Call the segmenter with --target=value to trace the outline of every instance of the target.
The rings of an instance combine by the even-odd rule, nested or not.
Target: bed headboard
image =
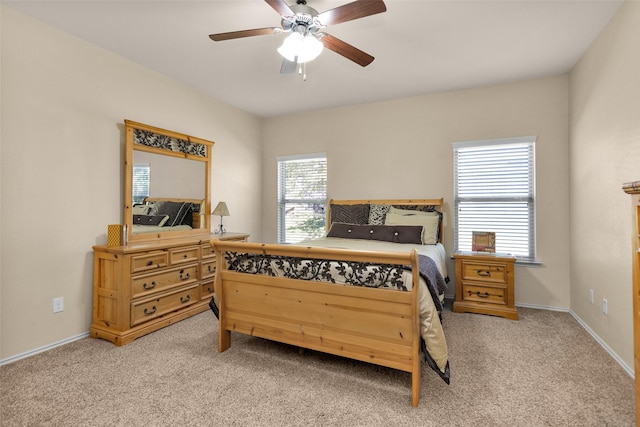
[[[327,232],[334,222],[347,222],[357,224],[367,224],[379,222],[380,224],[384,224],[385,215],[389,207],[406,210],[430,211],[440,212],[440,217],[438,235],[438,242],[444,243],[444,229],[443,225],[444,203],[443,198],[437,199],[386,199],[364,200],[338,200],[330,199],[327,211]]]

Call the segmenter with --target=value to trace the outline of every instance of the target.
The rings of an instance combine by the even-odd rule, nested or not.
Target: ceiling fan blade
[[[282,0],[265,0],[272,8],[282,16],[295,16],[295,14],[289,6],[289,5]]]
[[[283,29],[279,27],[269,27],[265,28],[246,30],[212,34],[209,37],[214,41],[221,41],[240,38],[263,35],[274,34],[280,33]]]
[[[317,18],[324,26],[337,24],[365,17],[387,11],[386,6],[382,0],[358,0],[321,13],[317,15]]]
[[[325,47],[360,65],[364,68],[374,60],[374,57],[359,49],[327,33],[319,33],[320,37],[319,38]]]
[[[296,56],[296,61],[290,61],[285,58],[283,58],[283,60],[280,72],[282,74],[288,74],[295,73],[297,68],[297,58]]]

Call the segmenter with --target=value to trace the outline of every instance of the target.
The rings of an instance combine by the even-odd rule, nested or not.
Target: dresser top
[[[192,245],[208,244],[212,239],[227,240],[236,240],[250,237],[247,233],[230,233],[217,234],[213,233],[195,236],[187,236],[149,241],[131,242],[124,246],[117,246],[99,245],[93,246],[93,250],[97,251],[120,254],[155,250]]]

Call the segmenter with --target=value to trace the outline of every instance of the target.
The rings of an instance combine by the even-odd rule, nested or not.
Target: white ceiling
[[[276,50],[286,36],[281,34],[214,42],[207,35],[214,33],[275,26],[280,26],[280,16],[263,0],[160,1],[156,0],[66,1],[1,1],[4,4],[170,77],[217,99],[262,117],[489,85],[497,83],[549,76],[569,71],[621,5],[622,0],[504,0],[472,0],[385,0],[388,12],[328,27],[325,31],[376,57],[372,64],[364,68],[326,49],[319,58],[308,64],[306,82],[298,74],[280,75],[281,58]],[[308,0],[307,5],[321,12],[349,2],[329,0]]]

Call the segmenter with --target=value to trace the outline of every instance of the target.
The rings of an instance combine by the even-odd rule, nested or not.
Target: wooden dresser
[[[514,288],[514,265],[516,258],[507,254],[497,254],[473,252],[458,252],[454,254],[456,269],[456,290],[453,312],[469,312],[499,316],[514,320],[518,320],[518,314],[515,307]]]
[[[634,345],[634,362],[635,382],[636,420],[640,421],[640,181],[637,181],[623,184],[623,190],[628,194],[632,195],[632,213],[633,223],[631,239],[632,239],[632,282],[633,315]]]
[[[94,246],[93,320],[90,329],[90,337],[107,339],[118,345],[127,344],[139,337],[206,310],[214,291],[213,286],[216,268],[215,253],[210,244],[211,239],[246,241],[250,235],[238,233],[226,233],[222,235],[183,237],[144,242],[131,243],[125,246]]]

